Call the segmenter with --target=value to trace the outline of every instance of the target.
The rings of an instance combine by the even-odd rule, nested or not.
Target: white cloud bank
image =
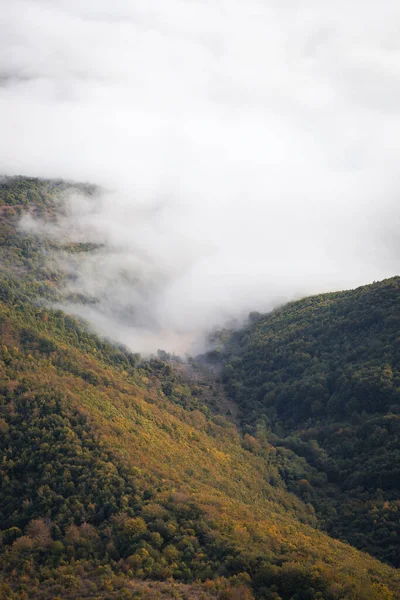
[[[292,0],[15,0],[2,3],[0,18],[0,169],[3,173],[66,178],[97,183],[112,191],[99,199],[96,211],[86,210],[79,199],[71,203],[68,230],[107,243],[104,249],[79,265],[76,289],[99,297],[99,305],[86,315],[100,330],[138,350],[181,349],[202,330],[229,317],[272,307],[281,301],[312,293],[358,285],[396,274],[399,262],[400,62],[400,4],[394,0],[377,3],[370,0],[308,0],[302,3]]]

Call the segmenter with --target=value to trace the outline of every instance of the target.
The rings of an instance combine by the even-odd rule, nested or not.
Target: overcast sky
[[[100,305],[87,316],[99,329],[138,350],[171,349],[182,350],[205,328],[251,310],[267,310],[284,301],[312,293],[352,287],[393,275],[399,272],[400,112],[400,3],[394,0],[304,0],[31,0],[0,3],[0,172],[95,182],[108,190],[93,207],[76,197],[71,200],[69,217],[57,231],[106,242],[105,249],[78,265],[77,290],[98,296]]]

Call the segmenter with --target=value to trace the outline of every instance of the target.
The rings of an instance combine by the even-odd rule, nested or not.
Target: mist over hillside
[[[186,362],[165,352],[147,358],[90,331],[88,325],[59,309],[64,304],[96,308],[99,299],[81,294],[75,285],[79,264],[104,251],[94,232],[90,241],[69,225],[70,203],[90,207],[97,194],[94,186],[31,178],[4,178],[0,183],[0,583],[0,597],[9,600],[119,600],[176,598],[186,600],[396,600],[400,594],[398,562],[400,540],[399,501],[400,403],[399,348],[399,277],[350,291],[313,296],[264,315],[253,312],[247,326],[214,333],[214,351]]]
[[[400,4],[394,1],[260,0],[15,0],[1,3],[0,26],[0,600],[400,600],[400,177]]]
[[[74,292],[99,300],[90,307],[73,304],[64,307],[87,318],[99,331],[125,343],[134,350],[153,351],[160,346],[183,353],[211,327],[254,310],[265,310],[307,294],[347,288],[389,277],[398,271],[399,181],[398,176],[400,68],[398,33],[400,10],[397,2],[376,3],[311,1],[302,6],[292,2],[201,1],[89,2],[15,0],[3,7],[0,23],[0,161],[2,173],[89,181],[103,190],[89,200],[76,192],[51,235],[96,241],[102,247],[75,266]]]

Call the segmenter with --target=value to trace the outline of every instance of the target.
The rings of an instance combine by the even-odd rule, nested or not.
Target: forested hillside
[[[398,567],[400,562],[400,278],[397,277],[350,291],[320,295],[289,304],[267,315],[253,314],[249,325],[240,331],[220,333],[221,346],[209,356],[224,363],[223,376],[229,394],[239,403],[241,423],[258,439],[266,439],[285,455],[303,457],[307,463],[302,473],[281,472],[291,490],[314,506],[321,521],[330,533]]]
[[[245,334],[236,334],[225,347],[224,360],[233,364],[223,372],[229,390],[234,391],[249,431],[243,431],[223,414],[215,381],[191,382],[181,362],[166,361],[166,356],[145,359],[92,334],[83,323],[51,307],[51,302],[60,299],[64,273],[57,268],[59,253],[97,252],[94,246],[82,244],[66,246],[18,227],[20,217],[27,209],[50,221],[62,206],[62,197],[71,184],[23,179],[3,181],[0,187],[1,229],[0,332],[0,598],[6,600],[172,598],[298,600],[394,600],[400,597],[400,576],[394,568],[323,533],[313,503],[326,501],[320,490],[329,485],[339,486],[342,476],[300,457],[299,447],[289,451],[289,437],[302,447],[315,449],[316,460],[334,461],[326,448],[294,432],[295,423],[289,420],[279,431],[278,416],[257,414],[262,400],[256,398],[260,379],[248,378],[247,345],[243,345],[241,335],[253,336],[253,328],[261,327],[261,316]],[[368,420],[378,418],[376,412],[366,411],[355,425],[349,415],[340,419],[368,433]],[[303,429],[323,417],[303,415],[298,416]],[[258,372],[263,373],[266,355],[255,356]],[[241,396],[234,385],[231,369],[244,389]],[[90,186],[80,186],[81,193],[96,193]],[[391,515],[396,501],[388,500]],[[306,478],[310,472],[321,484]],[[385,338],[390,354],[393,342]],[[387,305],[383,316],[391,318]]]

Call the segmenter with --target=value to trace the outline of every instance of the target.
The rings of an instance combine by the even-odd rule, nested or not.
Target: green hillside
[[[314,505],[321,520],[330,533],[398,567],[400,562],[400,278],[397,277],[353,290],[316,296],[292,303],[267,315],[252,314],[251,324],[239,331],[222,333],[223,350],[212,354],[212,359],[224,362],[223,378],[229,393],[239,404],[241,421],[248,430],[261,440],[266,439],[292,460],[292,468],[280,471],[291,490]],[[294,454],[306,460],[306,465],[295,470],[296,460]]]
[[[256,436],[243,432],[219,412],[218,387],[213,379],[192,383],[182,364],[156,359],[144,359],[93,335],[82,323],[60,311],[51,309],[48,303],[61,297],[64,274],[58,270],[55,256],[60,253],[97,252],[91,245],[65,246],[19,230],[19,216],[28,209],[50,221],[62,207],[62,196],[69,188],[68,184],[22,179],[4,181],[0,187],[1,226],[0,329],[0,598],[6,600],[172,598],[196,598],[290,600],[394,600],[400,597],[400,576],[394,568],[323,533],[310,499],[292,493],[291,472],[311,469],[306,461],[285,448],[275,433],[276,445],[255,427]],[[85,186],[79,190],[93,195],[94,190]],[[245,370],[238,370],[246,386]],[[252,416],[249,427],[258,420]]]

